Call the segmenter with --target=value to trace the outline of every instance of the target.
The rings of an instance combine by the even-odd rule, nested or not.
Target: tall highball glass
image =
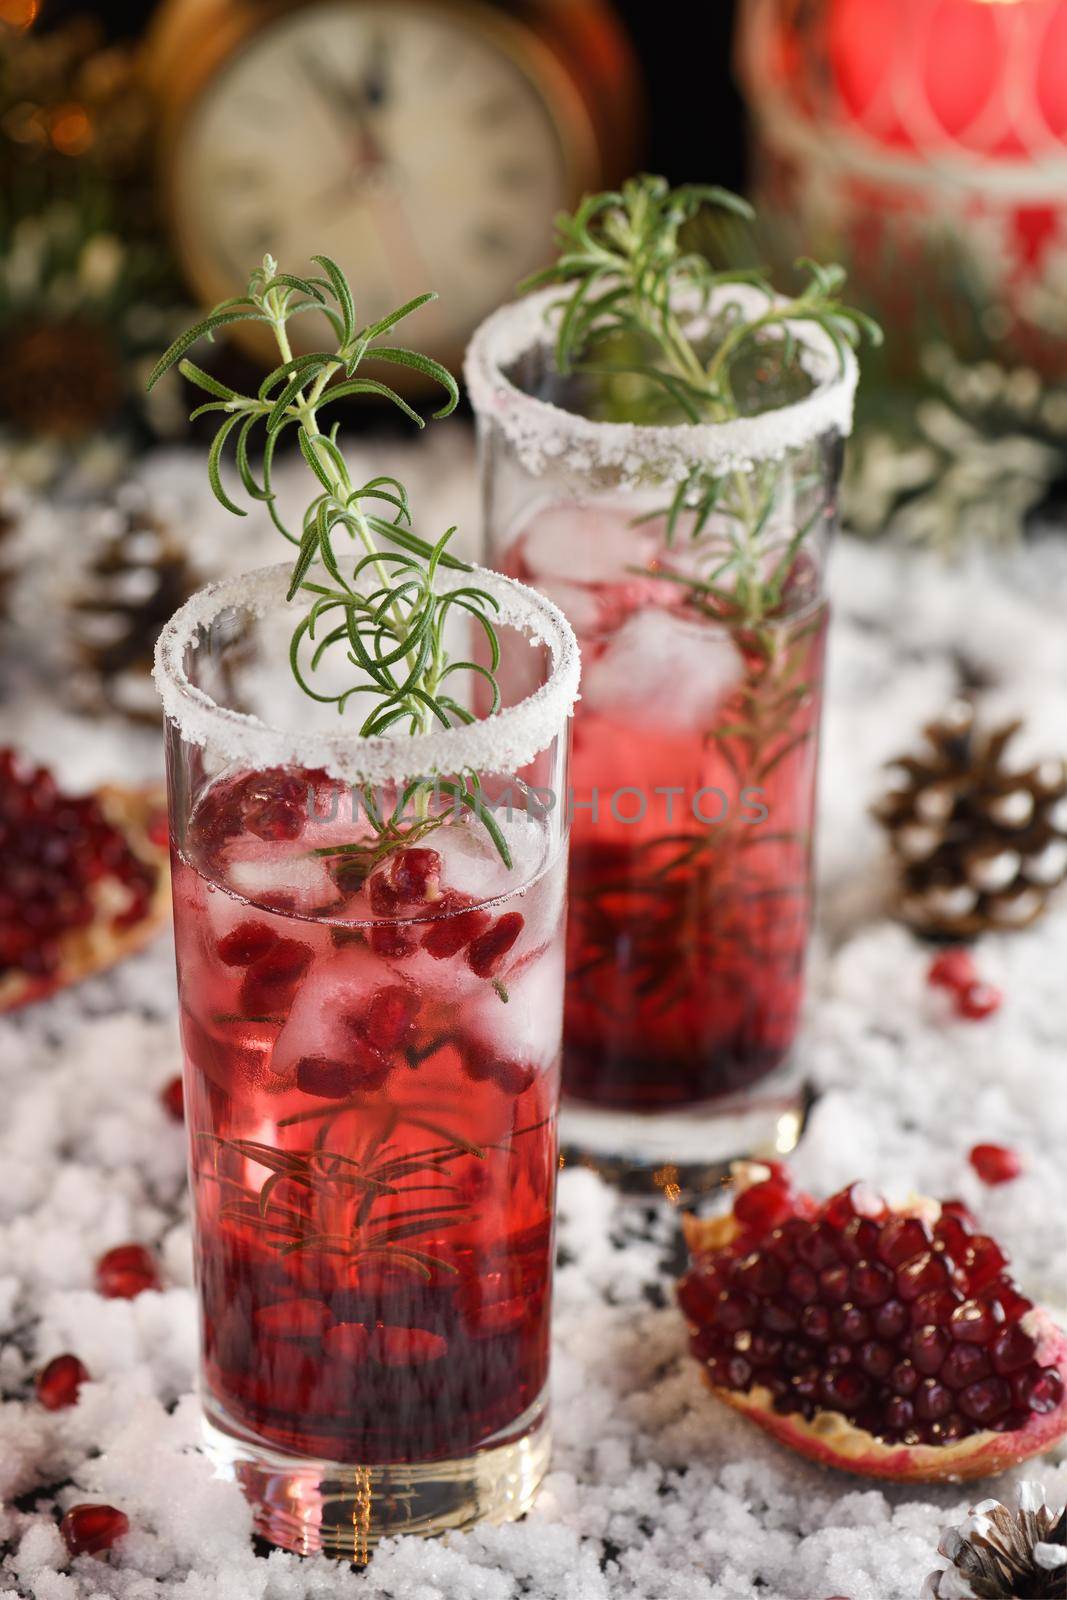
[[[207,1444],[221,1469],[242,1483],[261,1535],[292,1550],[364,1559],[379,1537],[516,1517],[528,1507],[548,1459],[548,1372],[567,847],[566,811],[548,799],[567,788],[568,732],[578,673],[574,634],[554,607],[518,584],[484,572],[476,580],[497,601],[505,701],[497,713],[423,735],[359,740],[331,708],[305,699],[288,669],[287,569],[279,566],[207,588],[179,610],[160,638],[156,671],[166,716],[178,977],[202,1341],[202,1394]]]

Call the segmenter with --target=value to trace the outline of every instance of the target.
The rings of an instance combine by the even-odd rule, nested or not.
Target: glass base
[[[789,1063],[736,1095],[655,1112],[629,1112],[606,1109],[564,1098],[560,1120],[561,1146],[566,1163],[588,1166],[629,1194],[664,1193],[674,1204],[711,1191],[726,1181],[733,1160],[781,1157],[790,1154],[801,1138],[815,1094],[795,1063]]]
[[[528,1511],[549,1463],[551,1439],[546,1392],[506,1430],[506,1442],[491,1442],[469,1457],[416,1464],[362,1465],[296,1457],[249,1437],[209,1399],[202,1422],[205,1445],[219,1475],[238,1482],[252,1507],[255,1532],[267,1542],[302,1556],[321,1553],[360,1564],[367,1562],[381,1538],[406,1534],[433,1535],[481,1521],[499,1523],[517,1519]]]

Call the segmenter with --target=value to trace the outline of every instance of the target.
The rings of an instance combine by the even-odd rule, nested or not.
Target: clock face
[[[454,359],[479,320],[549,255],[552,216],[573,201],[559,128],[537,86],[491,31],[484,33],[465,11],[415,0],[318,0],[260,27],[205,85],[179,132],[173,154],[175,221],[179,242],[199,289],[208,299],[238,293],[266,251],[287,271],[311,271],[310,253],[332,255],[350,275],[361,325],[432,287],[441,298],[419,312],[411,334],[423,348]],[[321,341],[326,327],[311,316],[292,325],[307,349]]]

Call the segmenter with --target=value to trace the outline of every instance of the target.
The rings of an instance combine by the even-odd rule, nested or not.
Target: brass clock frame
[[[147,77],[160,107],[159,146],[160,179],[176,252],[185,277],[198,299],[209,306],[242,290],[201,250],[192,245],[181,225],[177,172],[179,134],[203,93],[257,36],[287,16],[332,2],[325,0],[164,0],[147,37]],[[492,9],[481,0],[410,0],[410,4],[432,14],[447,14],[474,31],[511,61],[547,108],[563,161],[568,204],[574,206],[583,193],[599,186],[613,169],[611,129],[597,129],[593,111],[550,37],[550,4],[540,27]],[[277,358],[269,334],[258,324],[244,324],[227,330],[250,356],[272,363]],[[448,366],[459,366],[463,348],[433,353]],[[390,369],[390,383],[406,376],[403,369]],[[346,0],[353,10],[372,0]],[[600,11],[600,0],[592,0],[593,10]]]

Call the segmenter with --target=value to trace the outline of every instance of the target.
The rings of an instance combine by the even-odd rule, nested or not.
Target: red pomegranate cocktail
[[[271,631],[284,609],[285,573],[274,568],[194,597],[160,640],[159,675],[167,713],[177,955],[203,1347],[203,1399],[212,1447],[250,1490],[261,1531],[291,1547],[357,1554],[383,1532],[434,1529],[527,1505],[548,1457],[546,1398],[563,968],[566,813],[529,797],[566,789],[566,724],[578,677],[572,636],[551,606],[504,580],[479,573],[479,582],[501,603],[500,648],[513,690],[495,716],[431,734],[360,741],[321,721],[285,675]]]
[[[790,1064],[802,1009],[812,906],[813,817],[826,632],[825,563],[835,517],[841,442],[850,422],[857,366],[816,327],[795,330],[804,370],[777,386],[754,368],[747,391],[754,411],[723,422],[640,425],[625,420],[625,398],[586,377],[560,378],[553,356],[553,288],[494,314],[475,336],[466,374],[479,421],[486,525],[492,562],[552,598],[568,616],[581,644],[584,680],[574,728],[571,861],[563,1079],[574,1140],[597,1152],[646,1162],[709,1161],[781,1142],[780,1116],[796,1105],[777,1070]],[[768,1113],[763,1127],[746,1118],[758,1087]],[[749,305],[744,287],[730,286],[729,304]],[[668,1123],[650,1113],[685,1111]]]

